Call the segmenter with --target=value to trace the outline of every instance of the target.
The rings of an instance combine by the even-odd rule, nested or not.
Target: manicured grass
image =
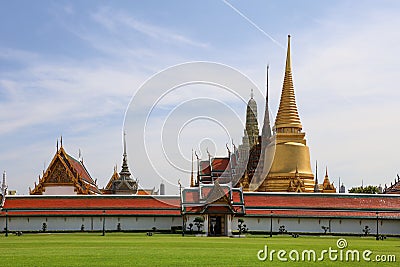
[[[212,237],[201,237],[159,234],[148,236],[144,233],[107,233],[105,237],[98,233],[78,233],[76,234],[25,234],[19,237],[12,235],[8,237],[0,235],[0,253],[1,261],[0,266],[277,266],[377,266],[396,266],[400,260],[400,238],[391,238],[381,241],[377,241],[372,237],[365,238],[355,237],[345,237],[348,244],[347,249],[356,249],[362,251],[367,249],[372,251],[371,260],[378,254],[392,254],[396,256],[397,263],[379,263],[360,261],[361,262],[330,261],[327,254],[324,261],[316,262],[280,262],[275,258],[272,262],[268,259],[264,262],[257,260],[257,252],[267,245],[269,250],[273,249],[278,250],[284,249],[288,252],[293,249],[300,251],[307,249],[314,249],[318,254],[325,249],[337,249],[336,242],[339,237],[304,237],[294,238],[286,236],[275,236],[271,238],[263,236],[248,236],[244,238]]]

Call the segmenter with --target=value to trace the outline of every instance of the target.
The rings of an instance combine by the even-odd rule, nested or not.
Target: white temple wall
[[[46,217],[12,217],[8,216],[8,227],[9,231],[41,231],[43,228],[43,223],[46,223],[47,231],[80,231],[83,224],[85,231],[99,231],[103,229],[103,216],[95,216],[91,217],[81,216],[74,217],[70,216],[58,217],[54,217],[50,216]],[[136,216],[136,217],[131,216],[127,217],[109,217],[105,216],[105,230],[117,230],[119,222],[122,231],[127,230],[152,230],[153,226],[158,230],[171,230],[171,226],[178,226],[182,225],[181,217],[163,217],[159,216],[143,217]],[[0,224],[3,230],[6,226],[5,221],[5,217],[0,217]]]
[[[279,232],[279,227],[283,225],[288,232],[303,232],[319,234],[325,233],[321,226],[331,226],[327,233],[338,234],[353,234],[362,235],[365,225],[369,227],[371,236],[376,234],[376,219],[341,219],[295,218],[273,218],[272,219],[273,232]],[[8,227],[9,231],[41,231],[44,223],[47,225],[47,231],[80,231],[83,224],[85,231],[101,231],[103,227],[103,216],[74,216],[54,217],[50,216],[36,217],[12,217],[8,216]],[[178,216],[119,216],[106,216],[105,230],[117,230],[119,222],[122,230],[135,230],[150,231],[154,226],[159,230],[171,230],[171,226],[182,226],[182,217]],[[238,218],[243,218],[246,225],[249,231],[255,231],[270,232],[271,217],[245,217],[233,217],[231,225],[227,225],[227,232],[233,231],[237,231]],[[400,235],[400,220],[379,220],[379,234],[390,235]],[[187,215],[186,227],[199,215]],[[5,217],[0,217],[0,226],[2,231],[6,226]],[[208,228],[208,216],[204,215],[205,220],[203,230],[207,232]],[[193,230],[197,230],[197,226],[193,226]],[[225,222],[228,224],[228,217]]]
[[[75,190],[75,187],[73,186],[46,186],[44,191],[43,194],[44,195],[77,195],[77,192],[73,191]]]
[[[367,225],[370,230],[370,234],[376,234],[376,219],[329,219],[321,218],[323,219],[315,218],[289,218],[285,217],[281,218],[276,218],[272,217],[272,232],[279,232],[280,226],[285,226],[285,230],[288,232],[301,232],[321,234],[324,234],[323,226],[330,227],[326,233],[334,233],[338,234],[342,233],[355,234],[363,234],[363,230]],[[243,218],[246,225],[249,231],[258,231],[269,232],[271,225],[271,217],[245,217],[235,217],[232,221],[232,230],[237,230],[238,222],[238,218]],[[400,235],[400,220],[379,220],[379,234],[393,234]]]

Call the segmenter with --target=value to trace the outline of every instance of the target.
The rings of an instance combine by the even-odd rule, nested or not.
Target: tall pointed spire
[[[7,191],[6,176],[6,171],[3,172],[3,177],[1,189],[1,193],[3,196],[7,195]]]
[[[131,174],[129,170],[127,157],[126,140],[126,133],[124,130],[123,137],[123,157],[122,168],[119,174],[119,178],[113,181],[112,184],[112,188],[113,194],[135,194],[137,193],[138,185],[138,179],[133,179],[131,178]]]
[[[131,174],[129,170],[127,159],[126,142],[126,133],[124,130],[123,139],[123,150],[124,148],[123,156],[122,171],[121,169],[120,175],[121,179],[130,179]]]
[[[194,165],[193,160],[193,149],[192,147],[191,156],[191,177],[190,186],[193,187],[195,186],[194,180],[193,165]]]
[[[261,183],[265,178],[268,173],[268,170],[264,170],[264,163],[268,153],[267,152],[268,147],[271,141],[271,129],[270,122],[268,101],[269,97],[269,65],[267,65],[266,70],[266,78],[265,82],[266,96],[264,116],[264,120],[262,128],[261,137],[261,148],[260,155],[257,166],[256,170],[252,179],[252,185]]]
[[[270,139],[272,144],[268,146],[275,150],[270,150],[272,155],[272,162],[268,170],[268,174],[263,180],[262,184],[258,187],[257,191],[265,191],[278,192],[291,190],[287,185],[295,178],[301,179],[301,187],[296,188],[302,192],[314,192],[315,186],[314,174],[311,169],[309,148],[306,141],[304,132],[302,132],[302,127],[297,108],[293,83],[292,77],[291,60],[291,50],[290,37],[289,35],[288,42],[285,72],[280,101],[280,103],[273,130],[273,137]]]
[[[269,114],[269,70],[269,65],[267,65],[266,70],[266,85],[265,83],[266,89],[266,102],[265,106],[264,119],[262,131],[262,141],[264,145],[266,144],[268,140],[271,136],[271,130]]]
[[[315,178],[314,192],[317,192],[315,193],[319,192],[318,177],[318,166],[317,168],[318,164],[316,160],[316,171],[315,175],[316,179]]]
[[[288,39],[287,56],[286,61],[285,74],[282,92],[280,102],[279,108],[275,123],[275,129],[278,131],[283,128],[298,128],[298,131],[301,131],[302,127],[297,108],[294,89],[292,76],[291,65],[290,39],[290,35],[289,34]]]

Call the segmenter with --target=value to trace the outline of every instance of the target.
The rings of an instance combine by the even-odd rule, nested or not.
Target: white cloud
[[[133,16],[126,13],[118,10],[114,10],[108,7],[102,7],[96,12],[91,15],[94,21],[98,22],[102,26],[115,33],[119,34],[121,33],[119,29],[121,27],[127,27],[144,35],[153,39],[167,43],[174,44],[182,44],[196,47],[205,48],[209,47],[209,44],[194,40],[190,38],[168,28],[154,25],[139,20]]]

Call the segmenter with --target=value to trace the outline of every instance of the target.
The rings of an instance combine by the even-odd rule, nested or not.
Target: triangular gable
[[[72,173],[63,161],[58,156],[56,159],[46,172],[45,176],[43,178],[43,183],[46,184],[67,185],[73,185],[75,179],[74,178]]]
[[[230,201],[228,197],[227,198],[227,194],[229,194],[229,191],[227,192],[224,191],[221,187],[218,181],[215,181],[214,185],[211,190],[208,194],[206,198],[206,203],[209,203],[219,201],[223,198],[228,202],[230,203]]]
[[[226,193],[220,185],[218,181],[215,181],[214,185],[208,195],[206,199],[205,204],[201,213],[234,213],[234,212],[230,198],[229,189]]]
[[[119,179],[119,175],[116,170],[116,166],[114,169],[114,172],[109,181],[104,189],[107,190],[112,190],[112,186],[114,181],[118,179]]]

